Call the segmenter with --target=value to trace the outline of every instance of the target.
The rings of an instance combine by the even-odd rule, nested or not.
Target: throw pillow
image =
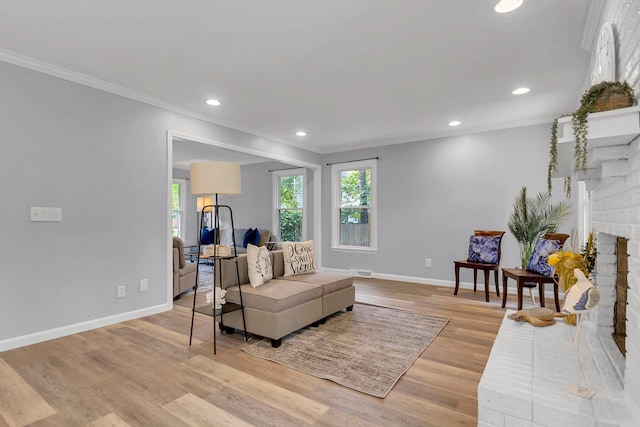
[[[479,236],[473,235],[470,239],[468,254],[468,262],[489,263],[494,264],[498,262],[498,252],[501,236]]]
[[[528,261],[527,270],[533,272],[546,276],[552,276],[553,268],[548,263],[548,256],[560,250],[560,241],[554,240],[539,239]]]
[[[201,232],[201,245],[205,245],[214,244],[215,236],[215,229],[210,229],[206,227],[204,227]]]
[[[313,240],[302,242],[282,242],[282,246],[284,262],[284,277],[313,272],[317,271],[316,269],[313,248]]]
[[[255,288],[265,283],[273,277],[273,271],[271,257],[269,252],[266,247],[259,247],[252,244],[248,244],[247,249],[247,260],[249,281],[252,287]]]
[[[256,229],[250,228],[245,234],[243,240],[243,247],[247,248],[249,243],[253,245],[258,246],[260,241],[260,234],[257,228]]]

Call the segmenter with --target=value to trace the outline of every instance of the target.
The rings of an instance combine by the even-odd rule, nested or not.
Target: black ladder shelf
[[[191,347],[194,326],[195,312],[210,316],[213,318],[213,338],[214,356],[216,353],[217,348],[216,335],[216,319],[219,319],[219,328],[222,333],[224,330],[223,315],[240,310],[242,311],[244,341],[249,340],[246,330],[246,324],[243,301],[238,262],[236,250],[235,233],[233,222],[233,215],[230,207],[226,205],[219,205],[208,205],[203,207],[200,224],[200,232],[198,238],[198,248],[196,278],[196,282],[193,288],[194,294],[189,344]],[[196,307],[196,301],[199,278],[199,271],[201,256],[201,239],[204,222],[204,216],[206,209],[214,209],[214,241],[215,247],[213,256],[203,257],[201,259],[209,259],[213,260],[213,303]],[[237,282],[239,291],[240,304],[227,302],[223,304],[221,309],[214,309],[216,298],[216,290],[218,286],[222,287],[222,260],[235,260]],[[229,210],[231,221],[231,229],[233,246],[232,250],[233,254],[228,256],[218,256],[216,253],[220,243],[219,212],[219,208],[225,208]]]

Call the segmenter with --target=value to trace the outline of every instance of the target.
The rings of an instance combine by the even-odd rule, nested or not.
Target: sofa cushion
[[[282,242],[282,249],[284,257],[284,277],[285,277],[317,271],[316,269],[313,245],[313,240],[302,242]]]
[[[273,278],[284,277],[284,255],[282,249],[271,251],[273,262]]]
[[[263,247],[268,240],[269,242],[270,237],[270,233],[271,234],[269,230],[258,230],[260,236],[260,240],[258,246],[262,247],[262,245]]]
[[[299,275],[292,277],[283,277],[282,280],[287,280],[321,285],[323,296],[337,291],[341,289],[347,288],[353,285],[353,277],[344,274],[327,272],[316,272],[314,273],[310,273]]]
[[[241,285],[242,291],[243,302],[245,306],[269,312],[279,312],[315,299],[322,297],[322,290],[320,286],[309,283],[278,279],[274,279],[259,287],[254,288],[247,284]],[[227,288],[226,300],[229,302],[240,303],[238,285]]]
[[[266,247],[259,247],[248,243],[247,250],[247,259],[248,275],[251,286],[255,288],[264,284],[268,281],[273,278],[272,260],[271,259],[270,254]]]

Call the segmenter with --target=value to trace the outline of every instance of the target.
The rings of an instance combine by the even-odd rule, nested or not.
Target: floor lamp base
[[[596,393],[596,389],[591,387],[584,386],[576,384],[573,384],[565,386],[565,391],[586,399],[591,399]]]

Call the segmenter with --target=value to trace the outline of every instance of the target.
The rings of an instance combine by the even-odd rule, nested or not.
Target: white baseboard
[[[371,278],[395,281],[401,281],[405,282],[432,285],[455,288],[455,282],[448,280],[432,279],[428,278],[386,274],[373,272]],[[326,268],[321,268],[322,271],[326,271],[351,275],[350,270]],[[473,283],[469,282],[460,282],[460,289],[464,289],[473,290]],[[545,298],[554,298],[553,290],[548,290],[548,287],[545,291]],[[515,281],[509,281],[509,289],[515,294]],[[477,284],[479,290],[484,290],[484,282],[482,281]],[[492,283],[490,286],[490,292],[495,291],[495,287]],[[502,281],[499,282],[500,291],[502,292]],[[534,296],[538,296],[537,290],[534,290]],[[525,291],[524,296],[528,297],[528,292]],[[562,291],[560,288],[560,296],[562,299]]]
[[[436,279],[432,279],[420,277],[385,274],[372,272],[372,278],[377,279],[408,282],[413,283],[433,285],[451,287],[455,287],[455,282]],[[350,275],[356,277],[352,272],[353,270],[326,268],[321,268],[322,271],[332,272]]]
[[[38,343],[61,337],[127,321],[171,310],[173,306],[172,301],[171,303],[158,305],[142,309],[75,324],[47,330],[12,338],[0,340],[0,352]]]

